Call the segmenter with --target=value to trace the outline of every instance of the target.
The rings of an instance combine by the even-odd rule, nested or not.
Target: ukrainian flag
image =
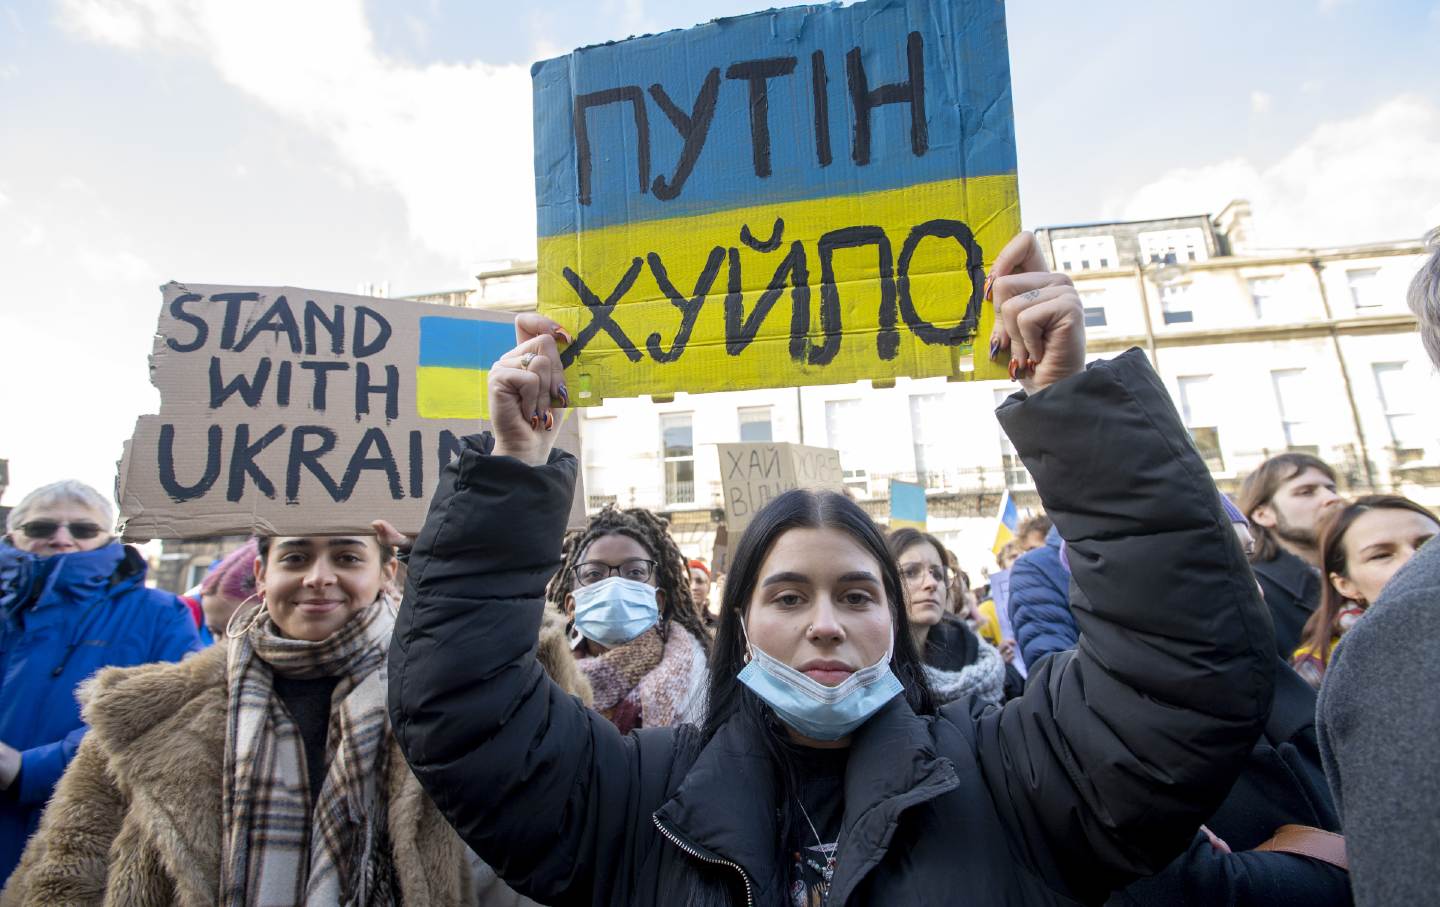
[[[998,555],[1004,545],[1015,538],[1018,530],[1018,511],[1008,489],[1003,496],[998,515],[998,523],[995,541],[992,547],[992,553]]]
[[[421,418],[479,420],[488,418],[487,382],[489,367],[515,345],[515,330],[512,323],[426,315],[420,319],[419,359],[416,372],[417,410]]]
[[[892,479],[890,483],[891,510],[889,524],[890,529],[906,527],[918,529],[924,531],[927,527],[927,503],[924,486]]]

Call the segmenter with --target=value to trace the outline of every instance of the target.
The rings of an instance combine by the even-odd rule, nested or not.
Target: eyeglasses
[[[26,537],[33,539],[47,539],[53,537],[63,524],[67,529],[68,533],[76,540],[89,540],[98,536],[103,530],[100,525],[88,521],[63,523],[59,521],[46,519],[27,521],[19,527]]]
[[[900,572],[907,583],[920,583],[926,572],[940,585],[949,585],[950,575],[947,569],[937,566],[920,563],[912,563],[902,567]]]
[[[589,561],[578,564],[573,570],[577,586],[588,586],[599,582],[613,575],[637,582],[649,582],[654,574],[655,562],[651,560],[635,558],[626,560],[617,567],[598,561]]]

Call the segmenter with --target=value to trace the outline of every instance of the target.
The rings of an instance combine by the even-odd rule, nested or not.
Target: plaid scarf
[[[223,807],[224,845],[221,872],[221,903],[228,905],[360,905],[397,903],[388,839],[385,782],[389,735],[384,664],[394,621],[393,612],[379,598],[324,641],[314,642],[282,638],[261,601],[239,624],[249,629],[230,639],[227,672],[229,690]],[[327,742],[328,768],[324,779],[308,779],[301,734],[272,688],[275,674],[294,678],[341,677],[333,694]]]

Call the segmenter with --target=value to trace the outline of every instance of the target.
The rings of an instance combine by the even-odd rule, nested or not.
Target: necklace
[[[835,869],[838,846],[838,840],[827,853],[826,846],[814,824],[800,799],[796,796],[796,802],[802,814],[810,828],[817,843],[818,848],[825,858],[826,864],[822,873],[821,890],[822,905],[828,900],[828,896]]]

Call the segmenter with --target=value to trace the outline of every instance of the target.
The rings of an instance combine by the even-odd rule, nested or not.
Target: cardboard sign
[[[1005,377],[987,357],[993,308],[983,304],[983,281],[994,256],[1019,230],[1018,185],[1003,4],[992,0],[869,0],[849,6],[797,7],[720,20],[685,30],[587,48],[533,66],[540,310],[569,328],[576,342],[564,351],[571,389],[591,405],[611,396],[653,395],[945,375],[960,379]]]
[[[721,469],[727,529],[737,541],[754,516],[771,500],[786,491],[798,488],[820,489],[844,492],[843,474],[838,451],[789,443],[764,443],[717,444]]]
[[[381,517],[411,535],[421,529],[440,470],[458,454],[462,437],[488,428],[487,376],[490,365],[515,344],[513,315],[292,288],[184,285],[166,284],[151,361],[152,381],[161,392],[160,414],[141,416],[121,461],[117,493],[126,540],[199,538],[252,532],[274,535],[368,533],[370,521]],[[556,445],[579,453],[577,419],[564,420]],[[571,525],[584,524],[584,489],[577,486]]]
[[[927,504],[924,485],[892,479],[889,484],[890,504],[889,528],[894,529],[906,527],[925,530],[927,526]]]

